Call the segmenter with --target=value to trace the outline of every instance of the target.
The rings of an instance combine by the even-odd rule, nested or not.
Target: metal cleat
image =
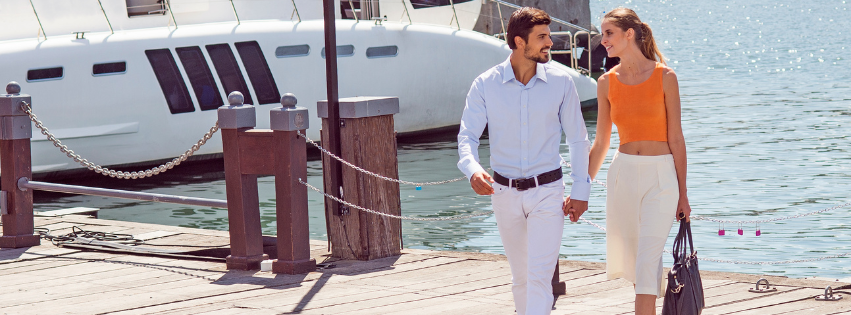
[[[831,287],[832,286],[827,286],[825,290],[825,294],[816,296],[815,299],[817,301],[837,301],[842,299],[842,295],[833,295],[833,291]]]
[[[770,287],[769,284],[768,280],[764,278],[760,278],[756,283],[754,288],[749,289],[749,292],[756,293],[764,293],[775,292],[777,291],[776,287]],[[762,283],[764,283],[765,288],[761,290],[760,285]]]

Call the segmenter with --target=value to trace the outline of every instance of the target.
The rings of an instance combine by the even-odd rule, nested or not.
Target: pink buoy
[[[738,235],[743,235],[743,229],[739,228],[738,231]]]
[[[756,236],[760,236],[761,235],[761,231],[760,230],[756,230],[755,234]]]
[[[719,226],[718,234],[719,236],[723,236],[725,235],[725,231],[723,225],[723,223],[720,223]]]

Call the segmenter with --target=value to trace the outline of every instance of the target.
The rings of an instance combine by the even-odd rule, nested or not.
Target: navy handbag
[[[699,315],[703,310],[705,303],[702,284],[698,268],[698,259],[695,251],[693,245],[690,223],[683,219],[680,222],[680,228],[673,245],[673,253],[674,263],[668,275],[668,281],[663,304],[662,315]],[[688,248],[685,247],[687,242]]]

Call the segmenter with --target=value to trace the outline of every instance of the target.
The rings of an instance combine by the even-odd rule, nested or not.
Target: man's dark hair
[[[515,42],[515,37],[519,36],[527,43],[529,35],[534,27],[538,25],[547,25],[551,24],[551,18],[546,12],[540,9],[528,7],[524,7],[513,12],[510,18],[506,36],[506,41],[511,49],[517,49]]]

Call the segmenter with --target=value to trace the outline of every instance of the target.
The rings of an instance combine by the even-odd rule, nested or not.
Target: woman
[[[655,314],[655,299],[664,294],[663,284],[662,253],[675,217],[687,219],[691,211],[686,192],[686,150],[681,125],[681,112],[677,78],[673,70],[666,66],[664,59],[655,42],[650,27],[641,21],[632,9],[618,8],[606,14],[601,25],[603,36],[601,43],[606,49],[609,57],[620,57],[620,63],[598,79],[598,120],[596,137],[591,148],[589,174],[593,178],[600,169],[610,146],[612,122],[619,128],[620,145],[608,172],[607,181],[608,186],[606,211],[607,233],[607,275],[609,279],[624,278],[634,283],[636,295],[635,304],[636,314]]]

